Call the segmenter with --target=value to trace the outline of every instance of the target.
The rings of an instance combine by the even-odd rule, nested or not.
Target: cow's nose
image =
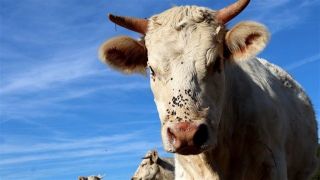
[[[193,123],[187,122],[180,122],[182,123],[178,123],[172,128],[168,128],[167,130],[167,134],[170,141],[174,148],[175,148],[176,152],[183,154],[194,154],[200,151],[201,146],[207,141],[208,137],[208,129],[206,125],[204,124],[197,125]]]

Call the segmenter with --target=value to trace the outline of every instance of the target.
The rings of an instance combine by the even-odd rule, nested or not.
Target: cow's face
[[[165,149],[172,152],[177,152],[183,154],[198,153],[210,146],[214,146],[217,129],[219,123],[224,93],[223,52],[223,40],[225,32],[224,26],[214,21],[213,15],[207,9],[191,6],[185,7],[175,7],[161,14],[152,17],[149,22],[149,28],[145,38],[145,42],[148,52],[148,66],[150,70],[151,86],[161,121],[162,127],[162,138]]]
[[[225,76],[224,71],[225,61],[237,61],[249,59],[265,47],[268,37],[268,33],[264,26],[253,22],[246,22],[240,23],[230,30],[226,30],[224,25],[216,19],[217,12],[209,9],[192,6],[175,7],[152,17],[148,21],[148,29],[145,36],[145,41],[136,41],[127,37],[119,37],[106,42],[102,47],[100,52],[104,60],[113,67],[124,72],[140,72],[149,67],[151,87],[162,125],[161,131],[164,148],[168,151],[183,154],[197,154],[214,147],[217,142],[217,133],[224,102],[225,82]]]
[[[141,159],[143,159],[135,173],[131,179],[132,180],[155,180],[162,179],[161,177],[159,165],[157,163],[159,156],[158,158],[158,153],[155,151],[150,151]]]

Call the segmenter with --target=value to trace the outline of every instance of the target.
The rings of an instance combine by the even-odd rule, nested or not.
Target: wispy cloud
[[[22,72],[17,69],[17,72],[13,73],[9,76],[2,78],[4,83],[1,84],[0,94],[15,93],[27,93],[37,91],[43,89],[52,88],[55,84],[68,83],[68,82],[87,77],[97,75],[103,71],[94,68],[93,60],[95,60],[95,56],[91,53],[96,51],[93,48],[91,51],[83,52],[71,55],[61,55],[50,60],[50,59],[45,60],[47,63],[33,65],[31,68],[23,72]]]
[[[280,7],[285,5],[289,2],[291,1],[289,0],[266,0],[262,1],[258,1],[254,2],[254,5],[252,5],[252,8],[256,10],[267,9],[272,9]]]
[[[265,23],[269,27],[273,34],[283,30],[287,28],[291,28],[307,20],[306,18],[310,15],[310,8],[318,6],[320,4],[319,1],[314,0],[310,0],[295,2],[288,0],[267,0],[265,1],[257,1],[253,2],[248,10],[250,19],[253,19]]]
[[[109,158],[106,156],[101,155],[96,158],[79,158],[76,160],[57,162],[54,164],[47,163],[48,165],[45,164],[39,168],[37,167],[28,166],[24,169],[22,168],[20,169],[12,168],[11,172],[6,170],[1,177],[5,179],[17,179],[32,180],[55,179],[77,179],[78,176],[103,175],[105,179],[129,179],[133,174],[135,169],[131,169],[137,164],[133,161],[126,161],[126,159],[135,159],[140,160],[136,153],[127,153],[128,155],[119,154],[113,157]],[[114,171],[120,172],[122,173],[114,173]],[[75,176],[75,171],[77,173]]]
[[[0,167],[6,165],[42,160],[64,158],[71,159],[75,157],[93,156],[108,155],[115,154],[132,151],[139,150],[145,150],[146,146],[151,147],[151,146],[156,147],[160,146],[159,142],[149,142],[140,140],[143,135],[142,131],[137,131],[124,134],[118,134],[110,136],[100,136],[83,139],[66,139],[62,142],[50,143],[42,143],[30,144],[29,148],[23,144],[19,145],[14,143],[15,144],[0,144],[0,155],[2,159],[0,163]]]
[[[125,168],[127,172],[122,178],[127,176],[133,170],[127,169],[136,165],[137,154],[143,154],[147,149],[161,146],[158,142],[144,137],[145,132],[133,132],[136,126],[142,125],[136,121],[124,122],[123,126],[133,128],[126,130],[117,130],[116,126],[121,128],[121,122],[109,123],[114,117],[109,116],[119,104],[114,105],[114,101],[125,102],[128,97],[119,95],[147,89],[149,85],[146,78],[133,76],[127,81],[125,76],[110,70],[97,59],[97,50],[103,39],[115,33],[114,28],[109,28],[102,25],[112,25],[106,22],[104,2],[79,3],[75,1],[64,2],[60,1],[42,3],[37,1],[29,0],[17,4],[8,2],[1,6],[1,12],[5,12],[8,7],[15,9],[6,12],[6,19],[1,13],[0,44],[1,67],[0,72],[0,132],[0,179],[44,179],[61,175],[70,175],[73,179],[75,174],[79,173],[108,172]],[[82,113],[90,110],[96,113],[98,108],[104,108],[106,117],[102,118],[107,125],[102,125],[100,121],[95,121],[91,114]],[[123,103],[118,112],[123,114],[134,111],[143,112],[137,107],[129,108]],[[119,100],[107,98],[119,96]],[[70,9],[74,2],[78,6]],[[101,13],[97,19],[92,18]],[[126,157],[133,161],[128,163]],[[39,13],[44,15],[39,17]],[[96,94],[101,94],[97,98]],[[106,97],[103,101],[101,97]]]
[[[12,145],[8,144],[0,144],[0,155],[18,153],[35,153],[56,151],[63,150],[81,149],[84,148],[94,148],[98,146],[105,145],[104,143],[117,142],[117,143],[133,139],[138,136],[138,132],[135,132],[127,134],[115,135],[104,137],[97,137],[82,139],[65,139],[63,140],[68,142],[66,142],[46,143],[39,143],[29,147],[20,146],[16,144]]]
[[[0,146],[1,149],[0,154],[1,158],[0,167],[0,173],[3,178],[10,178],[15,177],[20,178],[25,176],[30,173],[30,169],[36,169],[37,173],[35,174],[30,174],[30,179],[32,179],[55,175],[55,174],[65,172],[71,172],[77,170],[86,169],[91,171],[100,169],[104,167],[105,171],[99,173],[109,173],[111,169],[117,168],[128,168],[128,166],[133,166],[137,163],[123,163],[123,160],[130,158],[140,159],[138,158],[145,153],[147,149],[158,148],[161,146],[160,142],[142,139],[144,133],[138,131],[129,133],[110,136],[104,136],[81,139],[66,139],[67,142],[53,143],[47,143],[31,144],[29,148],[24,145],[10,144]],[[10,174],[13,168],[20,172],[17,174]],[[19,169],[23,165],[27,165],[28,168]],[[88,169],[87,163],[92,163]]]
[[[320,53],[314,55],[301,60],[288,65],[284,66],[285,69],[291,71],[296,69],[307,64],[315,62],[320,61]],[[319,67],[320,69],[320,66]]]
[[[79,50],[73,53],[68,52],[62,53],[50,59],[45,59],[46,63],[35,63],[31,65],[23,67],[23,72],[19,66],[2,76],[0,86],[0,96],[2,100],[0,103],[0,116],[6,116],[6,120],[13,119],[18,119],[33,116],[49,116],[52,114],[45,110],[49,107],[62,109],[64,107],[60,102],[84,97],[98,91],[111,93],[121,91],[129,91],[139,89],[147,89],[149,86],[147,81],[120,82],[116,79],[121,79],[121,75],[112,71],[108,71],[106,66],[99,62],[96,57],[97,45],[92,45],[95,47],[84,50]],[[106,84],[100,83],[102,81],[108,82]],[[75,91],[74,87],[78,88]]]
[[[42,154],[24,155],[19,155],[18,157],[10,158],[2,158],[1,163],[0,161],[0,166],[4,166],[21,163],[26,163],[34,161],[55,160],[60,159],[79,158],[94,156],[99,156],[103,155],[108,156],[116,154],[123,154],[121,153],[140,151],[142,150],[145,151],[147,147],[151,148],[158,147],[161,145],[150,142],[138,141],[137,142],[127,143],[118,144],[117,146],[113,147],[111,147],[107,145],[104,147],[93,147],[89,146],[83,147],[80,149],[74,149],[70,151],[69,150],[71,149],[61,149],[61,152],[56,152],[58,151],[47,153]]]

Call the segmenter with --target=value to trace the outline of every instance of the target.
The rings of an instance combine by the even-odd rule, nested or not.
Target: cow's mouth
[[[204,150],[201,148],[194,146],[183,146],[185,147],[181,147],[177,149],[176,148],[176,153],[183,155],[196,155],[202,153]]]

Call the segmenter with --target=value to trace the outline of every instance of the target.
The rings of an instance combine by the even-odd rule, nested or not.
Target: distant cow
[[[275,180],[306,180],[314,170],[316,166],[317,128],[313,107],[308,97],[301,87],[289,74],[279,67],[264,60],[255,57],[267,44],[269,37],[268,30],[261,24],[249,21],[241,22],[230,29],[226,28],[225,24],[242,11],[248,4],[250,0],[239,0],[233,4],[217,11],[206,8],[194,6],[186,6],[174,7],[147,19],[143,19],[110,15],[109,19],[117,24],[142,34],[145,37],[138,41],[126,36],[122,36],[111,39],[100,47],[100,58],[112,67],[125,73],[144,72],[148,68],[150,72],[150,83],[161,122],[161,132],[164,149],[175,154],[175,178],[183,180],[196,179],[207,180],[212,179],[235,180],[258,180],[262,179]],[[294,43],[294,38],[289,43]],[[284,46],[282,52],[286,51]]]
[[[99,175],[97,176],[90,176],[84,177],[86,176],[81,176],[77,179],[80,180],[102,180],[103,178],[104,177]]]
[[[147,152],[135,173],[133,177],[132,176],[132,180],[173,180],[174,178],[174,159],[172,158],[160,158],[158,155],[157,151],[153,150]]]

